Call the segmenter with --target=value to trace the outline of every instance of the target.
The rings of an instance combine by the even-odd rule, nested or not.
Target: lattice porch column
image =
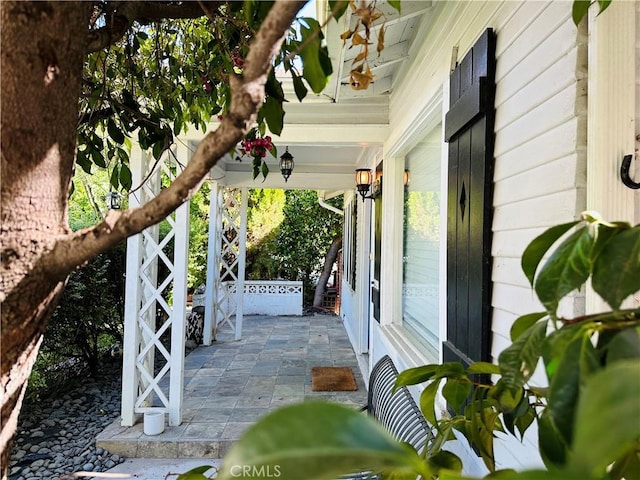
[[[207,281],[205,302],[205,316],[203,342],[208,345],[214,340],[218,328],[228,324],[233,329],[236,339],[240,340],[242,333],[242,314],[246,252],[247,197],[248,189],[226,188],[214,184],[211,195]]]
[[[189,224],[189,203],[181,206],[163,222],[163,227],[153,226],[127,240],[127,268],[123,357],[122,425],[129,426],[134,424],[138,415],[152,408],[162,410],[169,414],[169,424],[178,426],[181,422],[186,310],[187,259]],[[131,165],[133,186],[145,181],[142,187],[130,195],[129,203],[132,208],[146,203],[159,193],[163,178],[171,182],[187,162],[189,153],[186,147],[180,146],[167,154],[157,164],[137,148],[131,154]]]
[[[213,181],[211,185],[210,198],[210,205],[208,237],[207,270],[205,297],[205,313],[203,331],[203,344],[210,345],[215,338],[215,329],[217,324],[218,308],[218,290],[220,283],[220,271],[221,253],[220,242],[222,227],[221,219],[222,197],[223,188],[217,182]]]

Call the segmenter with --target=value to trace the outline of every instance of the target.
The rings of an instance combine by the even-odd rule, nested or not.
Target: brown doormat
[[[312,377],[312,391],[356,391],[357,388],[352,370],[348,367],[312,367],[311,371]]]

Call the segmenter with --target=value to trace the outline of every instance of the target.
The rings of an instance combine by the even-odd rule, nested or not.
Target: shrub
[[[74,272],[70,278],[60,301],[45,332],[42,348],[42,354],[55,361],[71,358],[81,358],[86,362],[92,375],[98,372],[100,352],[114,343],[121,343],[122,337],[124,306],[125,264],[125,249],[123,243],[99,255],[85,267]]]

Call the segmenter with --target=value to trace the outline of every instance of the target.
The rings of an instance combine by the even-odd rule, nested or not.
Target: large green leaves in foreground
[[[578,471],[584,471],[585,477],[592,476],[598,477],[603,476],[612,459],[621,459],[636,454],[636,464],[640,444],[640,361],[636,358],[621,361],[593,375],[586,383],[578,404],[573,451],[568,464]]]
[[[514,322],[511,331],[512,344],[499,355],[499,365],[490,367],[480,362],[472,364],[466,371],[458,364],[430,365],[411,369],[400,374],[397,385],[409,385],[428,382],[421,396],[421,408],[428,421],[435,424],[439,433],[427,456],[431,455],[449,439],[452,427],[465,437],[480,455],[493,478],[508,479],[601,479],[640,478],[640,309],[622,309],[623,303],[640,290],[640,226],[633,227],[625,222],[605,222],[596,213],[585,212],[581,220],[551,227],[532,241],[523,254],[522,267],[546,311],[523,315]],[[537,425],[539,452],[549,472],[520,472],[495,470],[493,434],[504,429],[513,435],[523,435],[535,421]],[[570,319],[559,315],[559,302],[583,287],[588,280],[612,310]],[[529,385],[535,370],[542,365],[547,376],[548,388]],[[448,404],[449,418],[436,418],[437,404],[440,392]],[[493,383],[478,379],[474,374],[492,374]],[[459,478],[449,472],[443,472],[439,478]],[[467,402],[463,412],[458,411],[464,396]],[[468,389],[473,383],[474,389],[470,396]]]
[[[323,402],[306,402],[278,410],[266,416],[245,432],[225,457],[218,479],[227,480],[238,478],[240,471],[245,478],[259,479],[276,477],[282,480],[296,480],[331,479],[346,473],[358,471],[387,471],[392,470],[413,475],[426,474],[423,460],[412,448],[395,440],[376,422],[364,414],[345,406]]]

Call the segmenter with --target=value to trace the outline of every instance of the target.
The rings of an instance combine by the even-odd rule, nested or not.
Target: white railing
[[[244,315],[302,315],[303,311],[302,304],[303,285],[302,281],[272,281],[261,280],[257,281],[244,281],[243,309]],[[235,302],[236,282],[232,281],[221,282],[221,288],[227,288],[226,301],[231,303],[226,306],[228,311],[235,311]],[[193,295],[193,306],[204,305],[204,295]]]

